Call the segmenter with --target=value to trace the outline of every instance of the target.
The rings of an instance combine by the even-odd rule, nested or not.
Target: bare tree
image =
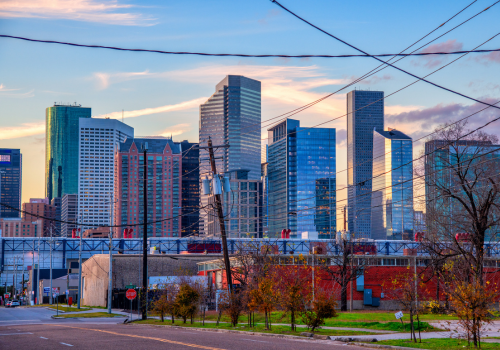
[[[347,297],[349,284],[356,280],[359,276],[363,275],[364,271],[367,266],[368,259],[364,258],[360,255],[355,254],[359,247],[362,247],[360,253],[364,253],[364,246],[355,241],[352,234],[342,234],[336,241],[335,250],[330,252],[324,259],[318,259],[318,265],[320,269],[324,274],[326,279],[330,279],[340,287],[340,301],[341,311],[347,311]]]
[[[434,266],[440,266],[449,259],[459,257],[467,262],[463,267],[468,270],[466,274],[484,286],[484,273],[485,243],[495,241],[498,237],[498,225],[500,221],[500,148],[497,137],[480,131],[469,131],[464,122],[441,126],[426,143],[423,164],[416,168],[419,175],[425,178],[426,198],[426,218],[428,231],[422,243],[430,255]]]

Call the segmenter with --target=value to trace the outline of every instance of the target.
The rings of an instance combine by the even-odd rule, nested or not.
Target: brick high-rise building
[[[118,201],[114,207],[114,225],[129,225],[134,230],[132,237],[143,237],[143,227],[142,223],[146,220],[151,223],[148,227],[148,237],[180,237],[181,228],[182,182],[182,143],[177,143],[168,138],[130,138],[120,144],[115,155],[115,175],[114,196]],[[147,192],[148,208],[147,217],[144,219],[143,202],[144,156],[143,150],[145,146],[147,150],[147,167],[148,179]],[[122,237],[124,227],[114,230],[114,237]]]
[[[48,203],[47,205],[47,201],[38,199],[30,199],[30,203],[23,203],[23,208],[22,219],[29,222],[41,220],[42,224],[42,231],[41,236],[49,236],[50,227],[54,227],[55,222],[49,219],[56,219],[56,208]]]

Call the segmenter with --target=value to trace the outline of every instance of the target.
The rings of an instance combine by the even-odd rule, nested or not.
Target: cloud
[[[25,123],[20,126],[8,127],[4,127],[0,128],[0,139],[4,140],[7,139],[12,139],[30,136],[41,134],[45,133],[45,122],[41,122],[37,123]]]
[[[141,72],[123,72],[113,73],[97,72],[93,74],[93,79],[96,80],[98,89],[101,90],[108,88],[110,85],[126,81],[138,79],[147,77],[151,75],[148,70]]]
[[[123,118],[131,118],[160,113],[198,108],[200,104],[204,103],[208,99],[206,97],[199,98],[171,105],[167,105],[163,106],[123,112]],[[122,118],[122,112],[121,111],[117,112],[114,112],[97,116],[94,118],[103,118],[118,119]]]
[[[10,89],[6,88],[4,84],[0,84],[0,92],[12,91],[16,91],[21,89]]]
[[[358,84],[370,85],[375,84],[393,79],[393,77],[392,76],[388,74],[384,74],[383,76],[379,76],[375,75],[367,79],[364,79],[357,83]],[[359,79],[359,77],[354,76],[350,76],[352,77],[349,77],[349,82],[352,81]]]
[[[468,105],[453,103],[451,104],[441,104],[428,108],[394,114],[389,114],[385,116],[385,126],[393,126],[413,137],[415,139],[426,135],[440,125],[447,122],[453,122],[468,116],[486,107],[484,104],[476,103]],[[491,120],[500,116],[500,110],[493,108],[489,108],[468,119],[470,128],[475,128]],[[500,121],[488,127],[486,131],[491,133],[493,129],[496,131],[500,130]],[[485,103],[493,104],[499,101],[489,98],[482,98]]]
[[[126,11],[136,6],[124,4],[119,4],[117,0],[101,1],[97,0],[2,0],[2,4],[0,7],[0,17],[12,17],[54,19],[64,19],[89,22],[95,22],[116,25],[139,26],[150,26],[155,24],[155,19],[151,17],[138,13],[131,13]]]
[[[10,91],[17,91],[21,89],[6,89],[3,85],[0,85],[0,97],[4,97],[21,98],[26,98],[33,97],[35,96],[34,92],[35,90],[33,89],[27,92],[21,93],[14,93]]]
[[[457,42],[457,39],[451,39],[444,42],[430,45],[419,52],[420,53],[443,52],[461,51],[463,47],[463,43]],[[442,64],[442,63],[448,58],[442,55],[430,55],[426,56],[422,56],[412,61],[413,64],[418,66],[422,64],[425,67],[431,69],[436,67]]]
[[[186,123],[184,124],[179,124],[169,127],[166,129],[160,132],[157,136],[165,136],[163,137],[177,136],[191,130],[191,125]]]
[[[272,9],[268,11],[265,17],[258,20],[258,23],[262,25],[266,25],[268,24],[268,20],[279,15],[280,15],[281,11],[277,9]]]
[[[488,65],[491,63],[500,63],[500,51],[495,51],[497,52],[491,52],[486,54],[480,55],[474,58],[476,62],[482,63],[483,64]]]

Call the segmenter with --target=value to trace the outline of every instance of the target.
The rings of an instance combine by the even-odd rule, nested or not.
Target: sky
[[[135,129],[135,136],[172,135],[175,141],[198,141],[199,105],[215,92],[215,85],[228,74],[244,75],[262,82],[262,121],[270,119],[335,91],[379,65],[373,58],[233,58],[165,55],[149,53],[124,52],[35,43],[0,37],[0,148],[20,148],[23,154],[23,203],[31,198],[44,197],[45,109],[55,103],[76,103],[92,108],[92,117],[122,118]],[[131,48],[218,53],[268,54],[357,54],[355,50],[306,25],[268,0],[241,1],[217,0],[154,1],[46,0],[3,0],[0,4],[0,34],[42,39]],[[471,3],[470,7],[414,47],[419,47],[493,4],[493,0],[420,1],[416,2],[386,0],[372,1],[317,0],[313,1],[281,0],[282,4],[311,22],[371,54],[397,53],[414,43]],[[415,139],[428,135],[440,124],[457,120],[479,109],[481,105],[421,81],[385,99],[385,126],[399,129]],[[483,101],[496,102],[500,94],[500,52],[479,54],[472,53],[428,77],[431,81]],[[346,93],[355,88],[383,91],[388,95],[413,82],[413,78],[390,67],[294,116],[306,128],[343,115],[346,111]],[[418,51],[427,52],[473,49],[499,33],[500,3]],[[404,58],[396,66],[423,77],[458,57],[427,56]],[[337,189],[346,185],[346,117],[322,125],[337,129]],[[489,109],[469,119],[469,127],[476,127],[499,115],[498,110]],[[500,35],[479,48],[496,50],[500,45]],[[500,121],[484,129],[489,133],[499,135]],[[414,157],[422,152],[422,141],[414,144]],[[339,206],[344,206],[345,191],[338,191]],[[263,139],[268,132],[262,128]]]

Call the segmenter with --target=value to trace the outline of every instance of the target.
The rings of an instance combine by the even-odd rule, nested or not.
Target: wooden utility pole
[[[215,194],[214,190],[214,195],[216,208],[219,221],[222,241],[223,249],[223,253],[226,275],[226,279],[229,291],[232,292],[232,284],[231,271],[228,250],[227,243],[227,239],[225,227],[224,217],[221,200],[221,194]],[[209,137],[208,142],[208,148],[211,166],[212,174],[214,179],[217,175],[218,177],[217,172],[212,143],[212,141]]]
[[[143,159],[144,157],[143,166],[143,231],[143,268],[142,281],[141,306],[142,320],[147,320],[147,285],[148,281],[147,274],[147,265],[148,267],[147,258],[147,236],[148,206],[147,199],[148,183],[147,185],[148,177],[147,144],[146,142],[143,146]]]

